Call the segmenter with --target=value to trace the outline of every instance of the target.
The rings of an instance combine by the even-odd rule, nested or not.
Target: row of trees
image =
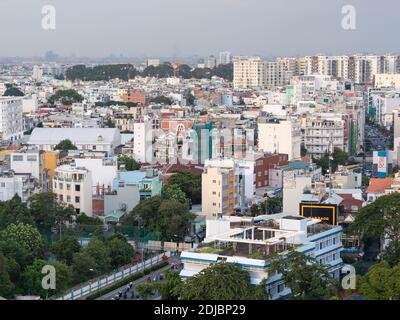
[[[19,89],[13,85],[11,84],[6,84],[6,89],[3,95],[4,96],[24,96],[24,93]]]
[[[70,105],[74,103],[82,102],[83,98],[76,90],[72,89],[69,89],[65,90],[59,90],[54,94],[48,98],[48,102],[52,105],[56,105],[54,104],[59,103],[66,105]]]
[[[193,78],[198,79],[211,79],[211,77],[216,76],[223,78],[229,81],[233,81],[233,64],[220,65],[212,69],[206,68],[197,68],[193,69],[189,66],[185,64],[179,65],[178,67],[174,68],[172,64],[168,62],[164,62],[158,66],[149,66],[140,73],[132,64],[103,65],[92,67],[87,67],[83,65],[77,65],[72,67],[67,70],[66,75],[67,79],[71,80],[96,81],[107,81],[113,79],[119,79],[127,81],[128,79],[132,79],[138,76],[147,77],[165,78],[170,77],[181,77],[185,79],[189,79]]]
[[[84,65],[76,65],[67,69],[66,73],[66,77],[68,80],[99,81],[106,81],[117,78],[126,81],[131,78],[135,78],[139,74],[132,64],[113,64],[111,65],[102,65],[91,67],[87,67]]]
[[[108,239],[104,238],[101,228],[101,220],[94,218],[90,218],[83,214],[77,216],[74,209],[58,202],[56,196],[52,193],[40,193],[33,196],[24,204],[16,194],[10,201],[0,202],[0,296],[11,297],[16,294],[31,294],[43,297],[61,292],[73,285],[95,277],[130,262],[133,256],[133,249],[124,236],[117,234]],[[75,234],[67,229],[61,240],[51,243],[47,236],[64,229],[67,222],[72,223],[79,223],[100,226],[86,248],[82,248]],[[42,289],[41,280],[44,276],[41,272],[43,265],[53,265],[56,270],[56,289],[48,291]]]

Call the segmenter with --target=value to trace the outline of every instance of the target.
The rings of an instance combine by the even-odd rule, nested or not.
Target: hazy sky
[[[400,51],[399,44],[399,24],[400,0],[182,0],[0,0],[0,57],[41,55],[50,50],[62,55],[92,56],[99,57],[111,54],[131,56],[180,56],[216,54],[220,51],[228,50],[235,54],[257,54],[265,56],[314,54],[321,53],[331,54],[344,53],[371,52],[383,53]],[[341,26],[342,15],[341,7],[348,4],[354,5],[357,11],[357,29],[352,31],[344,31]],[[42,6],[47,4],[55,5],[56,11],[56,31],[46,31],[41,28]]]

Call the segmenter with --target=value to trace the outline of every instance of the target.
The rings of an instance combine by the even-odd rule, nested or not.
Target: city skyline
[[[28,2],[22,0],[1,2],[0,12],[10,12],[0,20],[0,35],[7,45],[1,49],[0,57],[24,57],[43,56],[45,52],[51,50],[63,56],[72,56],[100,58],[111,55],[143,58],[148,57],[186,57],[195,55],[204,56],[222,51],[230,51],[236,55],[258,55],[267,57],[318,54],[344,54],[373,52],[379,54],[399,51],[397,46],[390,39],[395,38],[396,8],[400,9],[400,4],[392,0],[384,0],[379,2],[354,0],[325,3],[323,7],[315,0],[307,0],[297,3],[287,0],[277,2],[253,0],[248,1],[232,0],[221,0],[216,3],[210,0],[194,3],[189,6],[181,0],[162,1],[152,0],[145,3],[130,3],[125,0],[117,0],[111,4],[95,4],[92,0],[81,4],[74,0],[64,3],[58,0],[50,1],[37,0]],[[346,5],[352,5],[356,10],[356,30],[344,30],[340,24],[343,18],[342,9]],[[56,10],[56,30],[44,30],[41,24],[43,16],[42,7],[51,4]],[[386,19],[377,19],[384,14]],[[22,3],[25,10],[20,11]]]

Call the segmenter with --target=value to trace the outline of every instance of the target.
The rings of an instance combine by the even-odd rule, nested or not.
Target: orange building
[[[146,105],[147,101],[145,92],[141,91],[132,91],[122,95],[122,98],[125,103],[130,102],[134,103],[138,103],[144,106]]]

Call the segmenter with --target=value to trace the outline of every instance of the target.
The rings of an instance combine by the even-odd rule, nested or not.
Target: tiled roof
[[[386,189],[390,188],[393,180],[393,178],[372,178],[371,177],[369,186],[367,189],[367,193],[384,193]]]

